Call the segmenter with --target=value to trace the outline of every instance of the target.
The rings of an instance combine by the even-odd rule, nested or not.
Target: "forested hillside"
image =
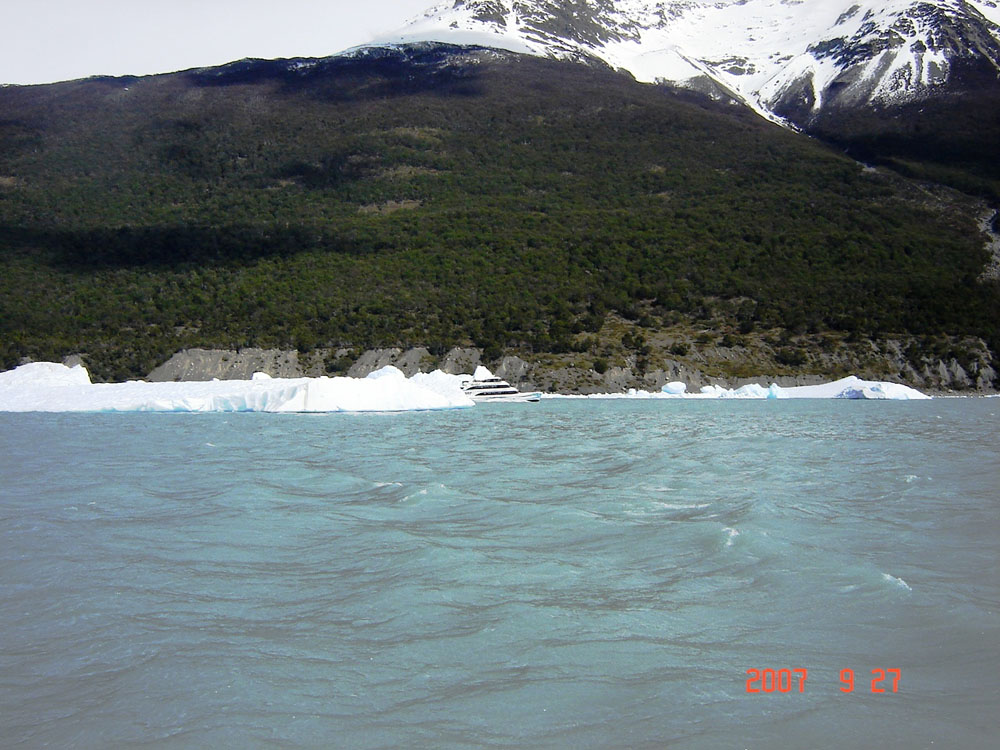
[[[651,331],[687,323],[722,335],[776,329],[792,334],[831,331],[857,338],[890,334],[979,336],[999,351],[1000,296],[996,282],[979,279],[988,257],[977,223],[984,207],[971,199],[872,170],[817,142],[738,109],[633,80],[611,70],[482,50],[425,45],[320,61],[240,62],[222,68],[135,79],[92,79],[55,85],[0,88],[0,366],[82,352],[97,378],[139,377],[179,348],[428,346],[435,353],[455,344],[474,344],[488,353],[586,351],[610,312]]]

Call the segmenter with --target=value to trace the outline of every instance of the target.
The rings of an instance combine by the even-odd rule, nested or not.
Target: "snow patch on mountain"
[[[968,4],[972,6],[982,15],[995,24],[1000,25],[1000,4],[994,0],[969,0]]]
[[[708,83],[718,96],[732,96],[763,112],[780,112],[806,119],[826,106],[893,102],[919,95],[948,81],[955,59],[980,59],[1000,69],[1000,4],[995,0],[674,0],[451,0],[439,3],[394,34],[374,40],[375,44],[432,41],[489,46],[519,52],[560,58],[600,60],[645,82],[665,82],[705,89]]]

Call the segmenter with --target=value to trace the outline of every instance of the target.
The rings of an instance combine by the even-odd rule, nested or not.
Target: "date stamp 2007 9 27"
[[[760,669],[752,668],[747,670],[746,693],[790,693],[797,687],[797,692],[804,693],[809,671],[805,668],[783,669]],[[876,668],[871,670],[870,692],[875,693],[897,693],[901,676],[901,668]],[[855,687],[855,675],[853,669],[842,669],[840,671],[841,693],[851,693]],[[886,681],[891,679],[891,685]]]

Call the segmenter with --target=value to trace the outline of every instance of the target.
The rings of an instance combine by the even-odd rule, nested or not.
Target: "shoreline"
[[[470,376],[445,373],[441,370],[408,376],[391,364],[360,378],[334,376],[274,378],[260,371],[249,379],[172,382],[127,381],[122,383],[93,383],[85,366],[42,362],[23,365],[0,374],[0,412],[258,412],[281,413],[333,412],[393,412],[469,408],[478,405],[463,387]],[[855,400],[928,400],[932,397],[908,386],[850,376],[818,385],[781,387],[775,383],[766,388],[753,384],[730,390],[717,385],[689,390],[684,382],[670,382],[657,391],[630,390],[625,393],[573,394],[547,393],[545,399],[728,400],[842,399]],[[480,366],[473,377],[489,378],[494,375]]]
[[[831,362],[822,370],[785,367],[776,372],[762,368],[751,375],[726,375],[718,372],[721,367],[749,369],[753,364],[711,358],[711,353],[698,352],[686,358],[661,356],[646,364],[630,357],[599,372],[581,355],[510,354],[489,360],[476,347],[456,347],[436,356],[424,347],[402,348],[396,347],[366,350],[320,349],[307,353],[290,350],[247,348],[239,350],[189,348],[177,352],[146,375],[149,382],[186,382],[248,379],[257,371],[278,378],[337,376],[363,377],[390,364],[409,377],[419,372],[427,373],[439,369],[448,374],[470,373],[483,363],[497,375],[520,389],[566,394],[625,393],[630,389],[658,392],[667,382],[684,382],[691,391],[706,386],[718,386],[734,390],[746,385],[790,387],[816,385],[854,374],[866,380],[900,383],[937,397],[983,396],[999,392],[993,385],[996,375],[990,366],[978,364],[975,381],[957,362],[940,362],[922,374],[899,363],[897,353],[870,357],[859,367],[850,362]],[[77,355],[63,359],[63,364],[86,364],[85,359]]]

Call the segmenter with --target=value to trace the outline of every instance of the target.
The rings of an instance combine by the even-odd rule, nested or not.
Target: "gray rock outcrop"
[[[455,347],[446,354],[440,365],[440,369],[449,374],[461,374],[465,373],[472,374],[481,361],[481,354],[479,350],[475,348],[465,348]]]
[[[364,377],[376,370],[389,365],[397,367],[408,377],[419,372],[428,372],[434,369],[436,365],[433,357],[425,347],[416,347],[404,351],[398,348],[390,348],[369,350],[363,353],[348,370],[347,375],[351,377]]]
[[[642,371],[636,358],[629,356],[600,374],[582,362],[560,364],[549,361],[532,362],[509,354],[493,365],[494,373],[523,390],[542,390],[567,393],[624,392],[632,388],[658,392],[666,382],[684,382],[691,393],[708,384],[736,388],[753,382],[767,388],[772,382],[784,387],[818,384],[836,379],[836,373],[852,373],[866,379],[904,382],[926,392],[994,393],[997,373],[992,365],[992,355],[983,340],[970,338],[948,344],[957,355],[941,357],[942,349],[915,349],[913,341],[888,339],[869,342],[853,350],[827,351],[816,347],[809,351],[810,365],[827,374],[764,375],[731,378],[711,376],[714,347],[682,360],[669,358],[658,361],[659,368]],[[147,375],[150,381],[204,381],[214,379],[249,379],[257,371],[279,378],[310,377],[339,373],[361,378],[389,364],[399,368],[406,376],[439,368],[451,374],[472,373],[482,361],[479,348],[453,347],[439,362],[424,346],[405,350],[398,348],[369,349],[354,360],[356,349],[317,349],[303,355],[295,351],[249,348],[238,351],[193,348],[178,352]],[[63,360],[69,366],[82,363],[81,355],[70,355]],[[767,357],[758,362],[765,373],[770,369]],[[746,356],[745,350],[731,350],[736,356]],[[717,349],[726,355],[730,350]]]
[[[418,372],[428,372],[436,368],[436,360],[425,347],[417,347],[406,350],[402,354],[393,364],[403,372],[408,378]]]
[[[361,378],[388,365],[393,365],[402,353],[402,349],[396,348],[366,350],[347,371],[347,376],[355,378]]]
[[[223,380],[249,380],[255,372],[265,372],[273,377],[286,378],[302,377],[303,373],[299,365],[298,352],[273,349],[246,348],[238,351],[194,348],[180,351],[150,373],[146,379],[153,382],[188,381],[207,381],[216,378]]]
[[[516,356],[504,356],[494,372],[496,375],[512,384],[518,384],[526,380],[531,369],[531,365],[524,360]]]
[[[69,367],[81,366],[86,367],[81,355],[79,354],[72,354],[63,358],[62,363],[64,366]]]

